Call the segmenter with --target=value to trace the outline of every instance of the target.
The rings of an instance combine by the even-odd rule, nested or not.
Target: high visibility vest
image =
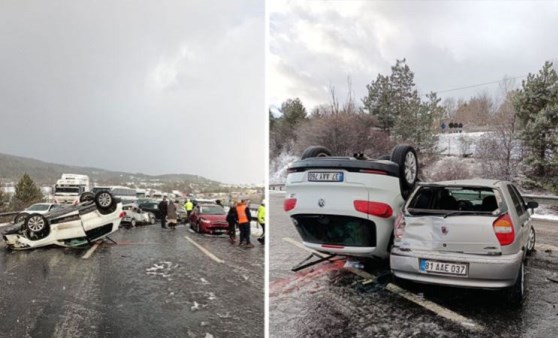
[[[191,202],[186,202],[184,206],[187,212],[188,211],[192,211],[193,207],[193,203]]]
[[[260,224],[265,224],[265,206],[261,205],[260,205],[258,209],[257,216],[259,225]]]
[[[236,207],[237,215],[239,224],[248,223],[249,221],[245,211],[246,207],[246,205],[241,205]]]

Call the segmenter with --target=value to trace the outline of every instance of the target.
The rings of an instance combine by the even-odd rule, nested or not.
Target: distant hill
[[[187,174],[170,174],[154,176],[140,173],[132,173],[113,171],[98,168],[82,167],[50,163],[34,159],[4,154],[0,154],[0,183],[17,182],[25,171],[38,185],[47,186],[54,185],[60,177],[62,173],[68,173],[88,175],[92,181],[99,185],[124,185],[127,183],[137,184],[139,186],[149,183],[154,184],[160,184],[164,187],[183,190],[212,190],[224,186],[222,183],[210,180],[200,176]]]

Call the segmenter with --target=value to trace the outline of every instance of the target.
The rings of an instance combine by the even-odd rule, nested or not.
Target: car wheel
[[[531,227],[529,233],[529,235],[526,247],[526,255],[532,255],[532,254],[535,250],[536,236],[535,231],[533,227]]]
[[[95,196],[95,203],[97,207],[102,214],[107,214],[113,211],[113,210],[115,206],[115,201],[111,193],[110,193],[106,191],[99,191]]]
[[[24,221],[25,219],[29,214],[25,213],[19,213],[21,214],[17,214],[14,219],[14,224],[16,224]]]
[[[151,225],[155,224],[155,217],[154,216],[150,216],[149,219],[150,219],[150,223]]]
[[[92,201],[96,200],[95,199],[95,195],[91,192],[85,192],[80,195],[79,202],[82,203]]]
[[[50,228],[48,221],[43,215],[34,213],[27,216],[24,222],[24,226],[27,231],[29,235],[29,239],[35,240],[44,238],[49,234]]]
[[[523,301],[525,293],[525,277],[524,262],[522,262],[519,271],[518,275],[515,282],[513,286],[508,289],[508,299],[511,305],[516,306],[520,306]]]
[[[318,157],[326,157],[331,156],[331,152],[328,148],[320,146],[312,146],[305,149],[302,154],[301,159],[311,158]]]
[[[132,227],[135,227],[137,222],[136,221],[135,219],[132,219],[130,223]]]
[[[391,160],[399,165],[399,175],[401,192],[405,200],[414,188],[418,179],[418,162],[416,152],[412,146],[406,145],[398,145],[392,150]]]

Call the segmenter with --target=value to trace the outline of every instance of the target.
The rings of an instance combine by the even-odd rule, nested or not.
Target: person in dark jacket
[[[228,211],[226,219],[228,223],[228,233],[231,244],[234,244],[236,241],[236,228],[237,220],[236,209],[233,203],[230,207],[229,211]]]
[[[166,219],[168,208],[167,209],[168,203],[166,196],[164,196],[162,201],[158,204],[159,212],[160,210],[161,220],[161,224],[162,228],[167,228],[166,223]]]

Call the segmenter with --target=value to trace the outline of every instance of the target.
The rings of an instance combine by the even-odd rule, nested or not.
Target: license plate
[[[343,172],[309,172],[308,175],[308,181],[315,182],[342,182],[343,180]]]
[[[419,268],[420,272],[427,273],[435,273],[453,275],[466,276],[468,272],[468,264],[443,262],[421,259]]]

